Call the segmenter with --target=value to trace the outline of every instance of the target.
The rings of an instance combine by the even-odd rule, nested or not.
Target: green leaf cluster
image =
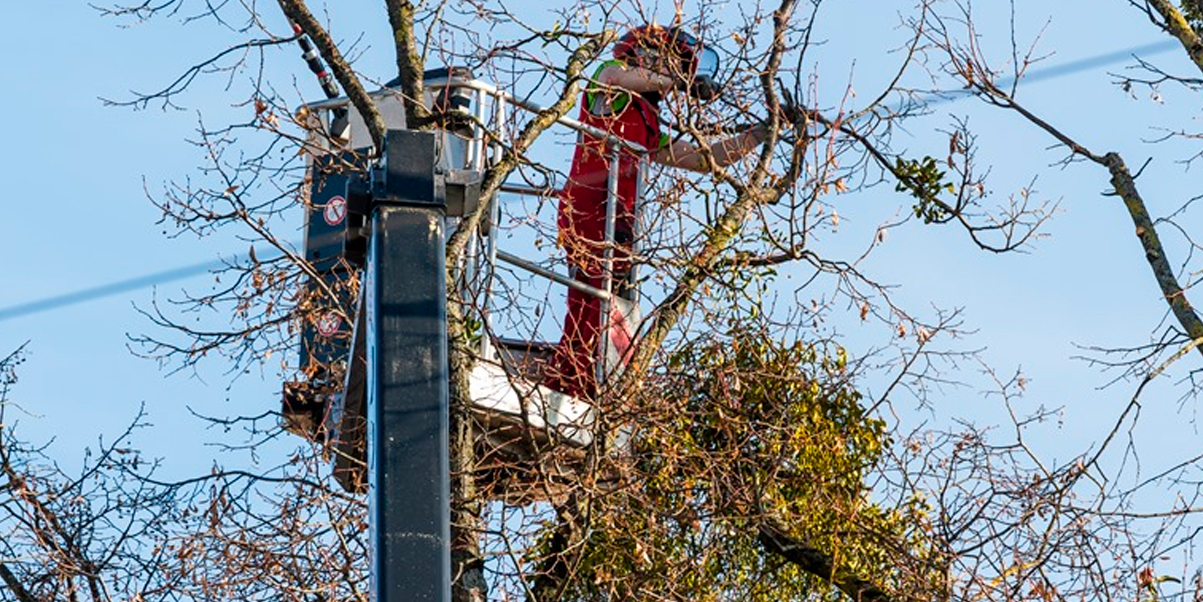
[[[892,172],[897,180],[896,192],[908,192],[919,201],[912,207],[917,218],[922,218],[926,224],[941,221],[948,217],[948,206],[937,199],[942,190],[955,191],[953,184],[944,182],[945,173],[938,168],[936,160],[928,155],[921,160],[905,159],[897,156]]]
[[[831,344],[780,343],[749,332],[736,332],[692,342],[672,355],[651,399],[644,399],[633,435],[633,451],[623,467],[627,485],[598,498],[587,510],[591,522],[566,600],[667,599],[773,601],[838,599],[827,579],[817,577],[769,553],[758,542],[758,527],[767,521],[786,527],[792,536],[828,554],[841,570],[888,582],[893,563],[888,550],[923,546],[910,535],[916,517],[878,507],[870,501],[863,483],[865,472],[878,461],[889,442],[884,421],[868,416],[860,404],[861,395],[846,379],[843,350]]]

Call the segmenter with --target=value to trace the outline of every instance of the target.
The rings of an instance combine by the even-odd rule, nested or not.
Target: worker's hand
[[[791,93],[783,87],[781,91],[781,98],[778,104],[778,115],[781,121],[781,126],[783,130],[788,127],[792,132],[795,142],[800,142],[806,139],[809,120],[808,112],[796,103]]]
[[[602,85],[638,93],[657,92],[665,92],[681,86],[681,81],[668,74],[652,69],[640,66],[629,66],[619,63],[607,64],[596,76],[596,81]]]
[[[779,112],[781,119],[791,126],[796,130],[800,127],[804,129],[808,121],[808,117],[805,111],[799,107],[788,90],[783,89],[781,102],[779,104]]]
[[[722,86],[708,75],[693,77],[688,83],[688,92],[691,97],[703,102],[711,101],[721,95],[722,90]]]

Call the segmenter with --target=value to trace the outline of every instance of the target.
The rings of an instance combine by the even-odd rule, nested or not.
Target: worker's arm
[[[711,143],[710,150],[717,167],[726,167],[749,153],[764,141],[767,136],[766,126],[762,124],[752,127],[739,134]],[[683,140],[677,140],[652,154],[651,159],[657,163],[698,172],[708,172],[708,167],[700,150],[690,142]]]
[[[664,93],[675,89],[680,84],[677,80],[670,76],[645,68],[625,65],[618,62],[612,62],[601,69],[594,79],[604,86],[641,93],[650,92],[659,92]]]

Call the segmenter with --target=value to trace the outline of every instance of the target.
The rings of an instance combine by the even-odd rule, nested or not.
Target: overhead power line
[[[0,309],[0,321],[8,320],[57,309],[146,287],[189,278],[222,268],[225,264],[220,259],[207,262],[153,273],[129,279],[27,302]]]
[[[26,302],[0,309],[0,322],[58,309],[147,287],[190,278],[222,268],[227,265],[219,259],[189,266],[158,272],[120,281]],[[1175,49],[1178,45],[1175,41],[1167,40],[1136,46],[1122,50],[1098,55],[1034,70],[1023,77],[1026,83],[1042,82],[1117,63],[1139,54],[1158,54]],[[933,98],[929,101],[936,104],[958,101],[969,96],[968,92],[954,93]],[[1008,87],[1013,80],[1004,80],[1001,84]]]
[[[1164,53],[1180,47],[1178,42],[1171,40],[1164,40],[1117,51],[1084,58],[1035,70],[1024,74],[1022,81],[1026,84],[1038,83],[1117,63],[1137,55],[1147,55]],[[940,93],[933,93],[925,100],[929,104],[943,104],[958,101],[973,95],[971,90],[957,90]],[[1002,89],[1008,88],[1015,83],[1015,78],[1009,77],[998,80],[997,85]]]
[[[1048,80],[1095,68],[1113,64],[1140,54],[1157,54],[1180,48],[1180,44],[1172,40],[1163,40],[1119,51],[1089,57],[1037,70],[1024,77],[1025,82],[1030,83]],[[1010,85],[1014,81],[1006,81],[1005,85]]]

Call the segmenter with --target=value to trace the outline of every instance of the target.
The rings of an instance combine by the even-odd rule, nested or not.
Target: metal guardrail
[[[611,147],[610,173],[607,178],[607,200],[605,220],[602,288],[594,287],[548,269],[534,262],[497,249],[497,236],[493,235],[500,221],[500,203],[490,200],[488,235],[481,247],[471,250],[463,267],[464,281],[475,282],[483,287],[484,306],[480,309],[486,330],[489,326],[493,270],[498,260],[557,283],[600,299],[602,304],[600,333],[609,333],[611,305],[614,298],[615,226],[617,217],[619,165],[622,152],[632,152],[640,163],[636,185],[636,198],[642,198],[649,149],[573,118],[560,115],[555,122],[592,138],[606,141]],[[519,98],[497,87],[479,80],[453,77],[430,88],[469,89],[476,92],[472,107],[472,137],[466,140],[462,159],[463,167],[484,172],[486,151],[493,150],[495,160],[501,152],[501,146],[487,144],[488,139],[502,140],[505,136],[506,110],[510,106],[532,113],[544,113],[548,108],[529,100]],[[541,197],[559,196],[559,189],[506,184],[500,188],[500,192]],[[304,104],[310,112],[339,110],[350,106],[350,101],[345,96]],[[609,336],[600,336],[597,350],[597,382],[601,382],[605,374],[605,359]],[[486,136],[486,97],[492,98],[494,130]],[[488,358],[492,347],[488,336],[481,337],[481,355]],[[383,88],[370,94],[376,97],[393,93],[391,88]],[[632,265],[629,276],[634,282],[635,270]],[[479,262],[483,259],[485,264],[483,273]]]
[[[549,109],[532,101],[519,98],[497,87],[478,80],[457,80],[449,81],[446,87],[453,88],[459,87],[472,89],[533,113],[539,113]],[[650,150],[639,144],[627,140],[569,117],[561,116],[556,121],[560,124],[616,145],[641,155],[647,154]],[[303,107],[311,111],[330,110],[347,107],[351,104],[347,97],[339,97],[304,104]],[[392,92],[391,88],[381,88],[370,95]]]
[[[501,251],[497,251],[497,258],[510,264],[535,274],[606,301],[612,299],[612,294],[604,290],[582,283],[571,278],[557,273],[517,256]]]

